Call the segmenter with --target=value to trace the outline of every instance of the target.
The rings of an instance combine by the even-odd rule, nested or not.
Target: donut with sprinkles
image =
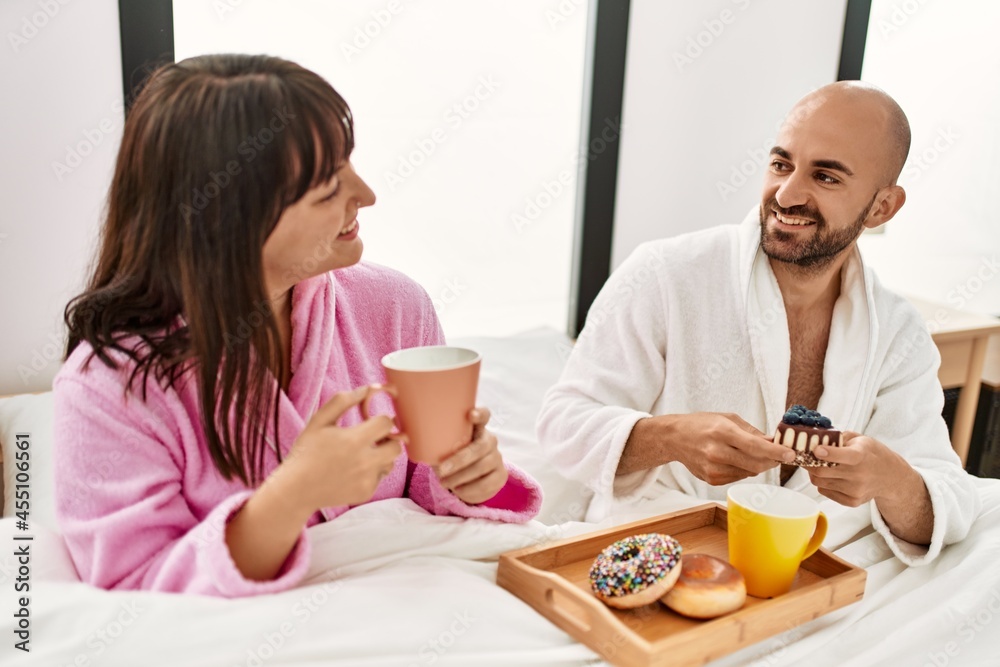
[[[654,602],[664,595],[676,582],[681,571],[680,567],[682,548],[679,542],[668,535],[656,533],[636,535],[617,541],[602,551],[593,562],[589,572],[590,583],[594,594],[606,604],[615,608],[630,609]]]

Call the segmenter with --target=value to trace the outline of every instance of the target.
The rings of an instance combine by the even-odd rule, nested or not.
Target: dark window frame
[[[173,18],[173,0],[119,0],[119,13],[123,91],[126,113],[150,73],[158,67],[175,61]]]

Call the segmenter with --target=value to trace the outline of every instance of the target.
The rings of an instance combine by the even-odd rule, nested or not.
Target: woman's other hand
[[[496,495],[507,483],[508,473],[499,450],[496,436],[485,429],[490,417],[490,410],[478,406],[472,410],[469,416],[474,428],[471,442],[435,466],[434,470],[442,485],[465,503],[472,505],[482,503]]]

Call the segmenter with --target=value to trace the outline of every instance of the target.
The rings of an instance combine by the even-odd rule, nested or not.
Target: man
[[[920,317],[906,301],[884,289],[863,262],[855,242],[863,230],[887,223],[905,203],[905,192],[896,183],[911,141],[907,119],[897,103],[879,89],[856,82],[837,82],[805,96],[787,115],[771,153],[760,206],[739,226],[726,226],[644,244],[611,276],[594,303],[561,379],[547,394],[537,423],[541,444],[558,470],[594,488],[591,519],[676,490],[699,498],[724,500],[728,484],[750,481],[779,484],[855,509],[884,536],[895,554],[911,565],[931,561],[944,545],[964,538],[979,508],[978,499],[950,444],[942,414],[943,394],[936,375],[940,359]],[[792,452],[769,439],[786,409],[796,403],[819,411],[845,432],[845,447],[819,447],[816,456],[839,465],[820,468],[792,468]],[[845,518],[840,532],[845,540],[859,526]]]

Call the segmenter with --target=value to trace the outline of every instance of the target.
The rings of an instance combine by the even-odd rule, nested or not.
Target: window
[[[390,0],[340,3],[263,1],[208,3],[197,0],[174,0],[175,59],[213,52],[269,53],[294,60],[326,77],[351,105],[356,121],[355,168],[377,193],[378,203],[360,214],[366,259],[401,270],[420,282],[433,298],[447,336],[505,335],[542,325],[565,329],[568,316],[584,83],[588,4],[585,0],[541,4],[533,0]]]

